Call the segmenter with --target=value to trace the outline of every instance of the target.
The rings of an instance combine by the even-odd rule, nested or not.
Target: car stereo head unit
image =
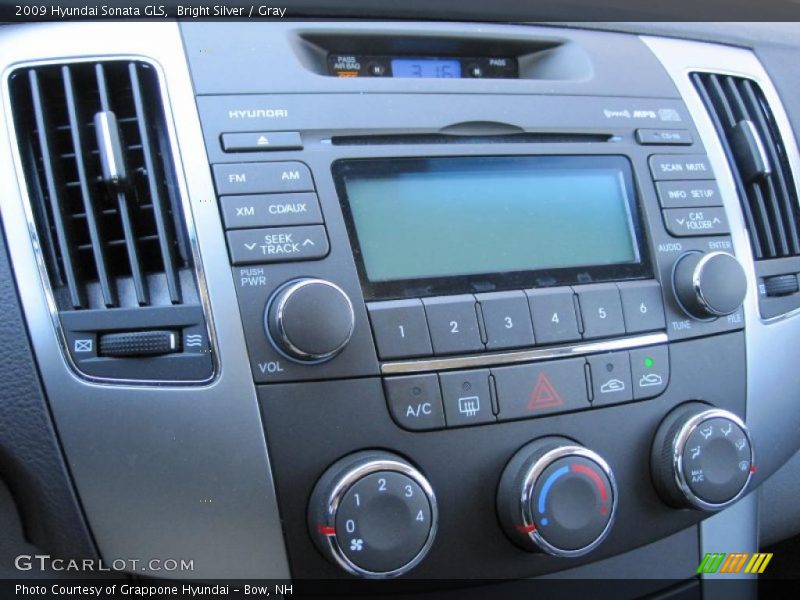
[[[754,454],[745,428],[736,420],[744,408],[743,297],[747,283],[735,256],[713,169],[682,101],[674,97],[614,97],[610,95],[500,94],[478,79],[427,79],[425,84],[450,93],[410,93],[421,82],[405,77],[321,78],[340,93],[198,97],[249,353],[276,473],[288,546],[297,577],[334,577],[339,573],[391,578],[413,570],[414,577],[525,577],[566,567],[562,561],[616,554],[693,525],[701,516],[674,507],[714,510],[727,505],[747,488]],[[723,445],[725,486],[697,477],[698,459]],[[379,83],[384,92],[341,93]],[[389,506],[403,518],[383,519]]]
[[[333,170],[365,295],[369,299],[479,292],[641,278],[650,274],[630,162],[623,156],[464,156],[456,157],[342,160],[334,163]]]

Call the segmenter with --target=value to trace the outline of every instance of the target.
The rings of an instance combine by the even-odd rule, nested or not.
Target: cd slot
[[[392,145],[418,145],[431,144],[435,145],[496,144],[520,143],[524,144],[539,143],[605,143],[615,141],[616,137],[609,134],[557,133],[543,133],[521,132],[484,135],[460,135],[438,133],[379,134],[337,136],[331,137],[331,143],[336,146],[369,146]]]

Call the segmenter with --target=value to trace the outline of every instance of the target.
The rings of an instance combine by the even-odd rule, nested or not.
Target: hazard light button
[[[498,368],[492,370],[496,385],[499,409],[498,420],[517,419],[590,408],[587,389],[584,359],[568,359],[558,361]]]

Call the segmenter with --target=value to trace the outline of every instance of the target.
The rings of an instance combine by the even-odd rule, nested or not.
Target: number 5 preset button
[[[434,353],[438,355],[472,352],[484,350],[477,318],[476,301],[473,295],[459,295],[446,297],[422,299],[427,317]]]
[[[371,303],[367,305],[379,357],[384,360],[393,359],[426,356],[432,355],[432,346],[422,302],[418,299],[392,301]]]

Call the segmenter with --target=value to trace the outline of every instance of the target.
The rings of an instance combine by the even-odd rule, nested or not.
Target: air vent
[[[176,193],[157,75],[154,67],[138,61],[69,64],[17,70],[11,77],[11,91],[17,134],[28,181],[37,226],[52,285],[60,308],[139,306],[182,303],[186,285],[194,286],[193,279],[179,274],[192,269]]]
[[[203,351],[210,367],[206,329],[176,179],[158,73],[154,66],[142,61],[111,60],[99,62],[80,62],[19,68],[11,74],[9,85],[16,135],[41,253],[72,357],[82,371],[102,377],[133,379],[196,379],[173,359]],[[134,352],[114,355],[103,353],[102,337],[120,332],[146,338],[149,331],[170,332],[179,343],[165,349],[163,357],[144,352],[138,362]],[[159,366],[148,374],[141,373],[143,366]]]
[[[798,200],[784,145],[769,106],[759,86],[750,79],[707,73],[692,73],[692,79],[713,120],[732,165],[755,258],[761,260],[800,256]]]

